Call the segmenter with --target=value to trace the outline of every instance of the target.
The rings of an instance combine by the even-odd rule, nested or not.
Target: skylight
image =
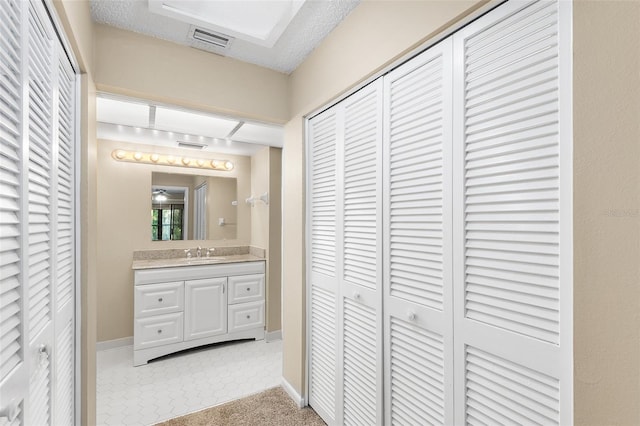
[[[244,1],[222,0],[149,0],[149,11],[208,29],[226,34],[255,44],[267,47],[273,47],[306,0],[254,0]]]
[[[162,107],[156,107],[155,120],[155,129],[167,131],[181,132],[186,134],[199,135],[211,137],[223,137],[229,134],[239,123],[238,121],[185,111]]]
[[[149,127],[149,106],[145,104],[111,99],[102,97],[97,97],[97,109],[100,115],[99,120],[103,122],[128,126],[144,128]]]

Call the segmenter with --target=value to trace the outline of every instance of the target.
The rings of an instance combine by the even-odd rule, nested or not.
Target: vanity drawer
[[[234,304],[255,301],[260,301],[264,300],[265,284],[264,274],[256,274],[252,275],[232,276],[228,277],[228,285],[229,289],[228,302],[230,304]]]
[[[184,307],[184,289],[183,282],[169,282],[171,283],[152,284],[135,287],[135,313],[136,317],[145,317],[182,311]]]
[[[238,304],[228,307],[228,332],[231,333],[264,326],[264,301],[259,302],[251,302],[242,304]]]
[[[134,349],[143,349],[168,344],[183,342],[183,313],[174,313],[172,314],[160,315],[146,318],[136,319],[135,324],[134,337]]]

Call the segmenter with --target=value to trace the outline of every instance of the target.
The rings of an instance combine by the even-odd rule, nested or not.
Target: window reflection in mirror
[[[152,172],[151,205],[151,232],[153,241],[178,240],[182,239],[191,240],[237,239],[237,178]]]
[[[163,186],[152,186],[151,232],[152,232],[152,241],[183,240],[186,227],[185,216],[188,212],[188,195],[188,188],[183,187]]]

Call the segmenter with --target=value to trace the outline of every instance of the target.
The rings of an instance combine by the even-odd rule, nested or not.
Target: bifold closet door
[[[572,424],[571,241],[571,158],[570,2],[518,2],[503,4],[455,34],[454,155],[454,271],[456,386],[456,424]]]
[[[386,75],[384,79],[384,244],[384,289],[385,423],[403,425],[453,424],[453,385],[452,280],[451,246],[452,234],[451,154],[452,66],[451,40],[447,39]]]
[[[343,119],[343,128],[338,161],[341,171],[338,175],[341,183],[338,226],[342,231],[339,239],[341,250],[342,267],[340,277],[340,295],[341,303],[339,315],[338,384],[341,389],[338,395],[338,424],[349,425],[372,425],[381,424],[383,420],[382,361],[382,280],[381,201],[382,181],[381,177],[382,125],[382,79],[378,79],[345,100],[339,106]]]
[[[308,138],[308,165],[309,169],[308,220],[309,268],[307,276],[309,285],[308,306],[309,311],[308,374],[309,404],[329,425],[336,422],[337,344],[339,293],[339,259],[336,255],[337,235],[336,206],[337,202],[336,179],[336,146],[338,121],[337,108],[327,110],[309,121]]]
[[[76,198],[75,159],[76,155],[75,132],[75,76],[43,2],[36,1],[12,1],[0,2],[0,167],[0,282],[0,424],[62,425],[75,423],[75,300],[75,248]]]
[[[381,209],[382,80],[379,79],[309,121],[309,168],[310,256],[311,260],[309,305],[310,309],[309,384],[309,403],[327,423],[351,425],[378,424],[382,422],[382,391],[381,270]]]

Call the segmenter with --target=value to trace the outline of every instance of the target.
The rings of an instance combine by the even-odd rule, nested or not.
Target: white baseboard
[[[280,340],[282,340],[282,334],[281,330],[275,330],[277,331],[267,332],[265,334],[265,338],[266,342],[270,342]]]
[[[133,346],[133,336],[123,338],[99,342],[96,343],[96,351],[102,351],[106,350],[113,349],[125,346]]]
[[[306,404],[304,399],[287,380],[286,380],[283,376],[281,385],[286,392],[292,399],[297,405],[300,409],[307,405]]]

